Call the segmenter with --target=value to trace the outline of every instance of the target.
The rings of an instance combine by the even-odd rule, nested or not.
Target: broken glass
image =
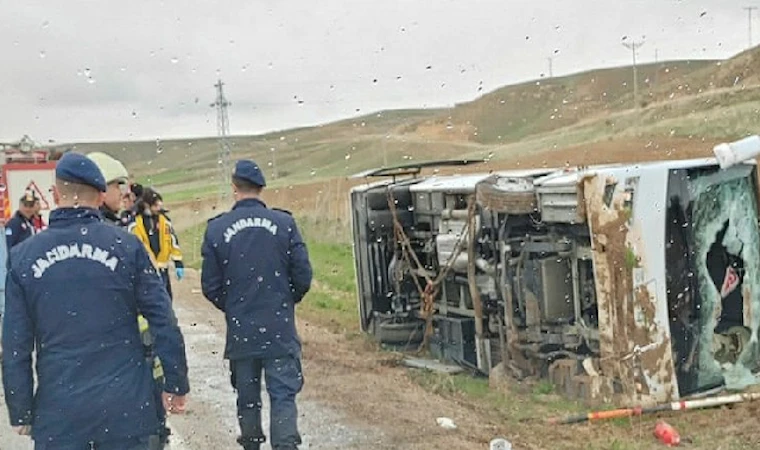
[[[758,364],[758,344],[757,339],[760,316],[754,312],[760,311],[760,235],[757,224],[757,207],[752,173],[753,167],[745,166],[733,170],[690,176],[689,189],[692,202],[692,228],[695,250],[695,263],[699,295],[698,330],[698,364],[697,383],[698,389],[724,383],[728,389],[741,389],[759,381],[753,373]]]

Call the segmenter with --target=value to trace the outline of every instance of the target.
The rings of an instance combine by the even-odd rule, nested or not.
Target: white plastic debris
[[[457,428],[455,423],[454,423],[452,419],[444,417],[438,417],[436,421],[439,426],[445,429],[452,430]]]
[[[512,450],[512,447],[513,448],[511,443],[505,439],[501,438],[494,438],[490,443],[489,449],[492,450]]]

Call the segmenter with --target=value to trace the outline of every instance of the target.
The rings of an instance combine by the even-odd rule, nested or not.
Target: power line
[[[752,48],[753,44],[752,39],[752,15],[753,11],[757,10],[759,8],[752,6],[748,6],[750,7],[744,7],[743,9],[747,11],[748,15],[748,30],[749,44],[749,48]]]
[[[644,41],[637,42],[635,41],[628,42],[623,42],[623,46],[627,48],[632,51],[633,65],[633,73],[634,95],[634,108],[638,109],[639,105],[638,96],[638,80],[637,69],[636,52],[640,47],[644,45]]]
[[[218,161],[220,170],[220,189],[219,194],[220,206],[225,205],[228,198],[231,182],[231,153],[228,140],[229,132],[229,128],[228,107],[232,104],[227,101],[223,89],[224,84],[220,79],[214,86],[216,89],[216,100],[210,106],[216,108],[217,114],[217,127],[219,151]]]

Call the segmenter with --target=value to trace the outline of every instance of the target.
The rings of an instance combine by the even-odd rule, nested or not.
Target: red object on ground
[[[680,436],[676,429],[667,423],[663,421],[658,421],[655,427],[654,433],[655,437],[663,443],[670,447],[680,445]]]

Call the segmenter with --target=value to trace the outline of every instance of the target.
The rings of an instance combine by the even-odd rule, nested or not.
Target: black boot
[[[163,428],[159,435],[162,444],[165,445],[169,443],[169,437],[172,433],[171,434],[171,429],[167,427],[163,427]]]

